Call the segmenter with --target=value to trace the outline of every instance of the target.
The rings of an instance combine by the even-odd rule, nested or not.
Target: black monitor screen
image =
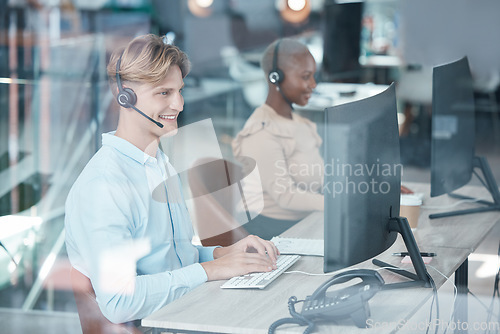
[[[375,96],[362,100],[325,109],[325,237],[324,271],[328,272],[340,269],[366,260],[375,256],[390,247],[396,239],[396,233],[388,230],[388,217],[399,215],[401,172],[400,155],[395,88],[393,84],[385,91]]]
[[[360,50],[361,22],[364,2],[358,2],[344,3],[340,4],[332,0],[328,0],[325,2],[323,15],[324,19],[323,32],[324,47],[323,62],[323,70],[334,77],[350,81],[349,79],[355,79],[359,76],[360,68],[359,60]]]
[[[474,99],[472,79],[467,58],[465,57],[457,61],[433,68],[433,98],[432,121],[431,168],[431,196],[438,196],[452,191],[468,183],[472,177],[475,139]]]

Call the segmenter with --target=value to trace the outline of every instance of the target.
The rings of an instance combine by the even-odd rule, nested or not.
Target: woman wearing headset
[[[305,45],[293,39],[285,38],[274,42],[266,48],[261,63],[261,67],[268,77],[268,93],[265,103],[254,111],[232,143],[234,156],[247,156],[256,160],[262,183],[264,208],[260,215],[243,226],[250,233],[268,239],[278,235],[305,217],[313,211],[324,210],[323,185],[324,163],[319,149],[322,143],[314,123],[293,112],[292,103],[303,106],[307,104],[316,85],[314,75],[316,71],[315,60]],[[401,193],[411,193],[410,189],[401,186]]]
[[[317,132],[315,124],[293,112],[292,103],[299,105],[306,105],[316,85],[315,77],[316,62],[305,45],[293,39],[285,38],[274,42],[266,48],[260,66],[268,76],[268,93],[265,103],[255,110],[233,142],[233,151],[235,156],[247,156],[256,160],[262,183],[264,208],[258,217],[243,226],[246,230],[265,239],[270,239],[287,229],[313,211],[324,209],[323,195],[321,193],[323,182],[323,161],[319,148],[322,142]]]

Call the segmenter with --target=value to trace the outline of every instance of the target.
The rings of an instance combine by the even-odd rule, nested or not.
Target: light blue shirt
[[[88,163],[71,189],[66,202],[66,215],[65,220],[67,253],[73,267],[90,278],[102,313],[112,322],[119,323],[143,318],[208,280],[206,273],[199,263],[212,260],[214,247],[202,247],[192,245],[193,229],[182,192],[179,178],[162,151],[158,150],[156,157],[151,157],[127,141],[111,133],[103,135],[101,148]],[[130,279],[120,271],[128,270],[121,263],[134,264],[134,257],[128,252],[119,249],[132,249],[132,242],[141,240],[149,243],[151,249],[148,254],[137,260],[136,274]],[[115,260],[110,266],[108,253],[114,251]]]

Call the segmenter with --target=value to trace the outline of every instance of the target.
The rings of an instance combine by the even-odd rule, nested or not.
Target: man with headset
[[[103,134],[101,148],[88,163],[71,189],[66,202],[66,247],[72,266],[90,279],[102,314],[113,323],[120,323],[143,318],[197,286],[208,280],[224,279],[248,273],[269,271],[275,268],[278,251],[273,244],[252,235],[228,247],[202,247],[192,245],[193,230],[182,193],[179,179],[165,154],[158,148],[160,137],[177,132],[177,117],[183,109],[183,78],[187,75],[190,66],[187,56],[175,46],[166,44],[160,36],[146,35],[135,38],[124,49],[113,53],[107,68],[113,92],[120,107],[119,121],[116,132]],[[129,252],[145,239],[151,250],[144,256]],[[130,274],[130,262],[135,261],[134,256],[138,258],[136,271]],[[153,189],[161,189],[161,200],[153,196]]]

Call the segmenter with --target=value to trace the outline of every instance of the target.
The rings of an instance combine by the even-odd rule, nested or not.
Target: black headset
[[[116,81],[118,86],[119,92],[117,96],[117,101],[119,105],[124,107],[129,109],[132,105],[133,107],[137,101],[137,97],[134,91],[130,88],[124,88],[122,84],[119,72],[122,57],[121,55],[116,64]]]
[[[278,87],[279,92],[282,96],[285,101],[289,104],[291,109],[293,109],[293,104],[283,92],[280,88],[280,83],[284,81],[285,76],[283,71],[278,67],[278,56],[279,46],[282,40],[280,38],[276,44],[274,49],[273,60],[273,66],[271,70],[268,75],[268,78],[270,82]]]
[[[136,107],[134,106],[137,101],[137,97],[135,93],[131,88],[127,88],[123,87],[119,73],[122,56],[122,54],[117,62],[116,67],[116,80],[119,92],[116,98],[119,105],[126,108],[131,108],[135,110],[143,116],[158,126],[158,127],[163,128],[163,124],[154,120]]]
[[[284,74],[281,69],[278,68],[278,56],[279,46],[281,42],[281,40],[279,40],[276,44],[274,49],[273,58],[273,66],[270,72],[269,71],[268,77],[269,81],[273,84],[278,85],[284,80]]]

